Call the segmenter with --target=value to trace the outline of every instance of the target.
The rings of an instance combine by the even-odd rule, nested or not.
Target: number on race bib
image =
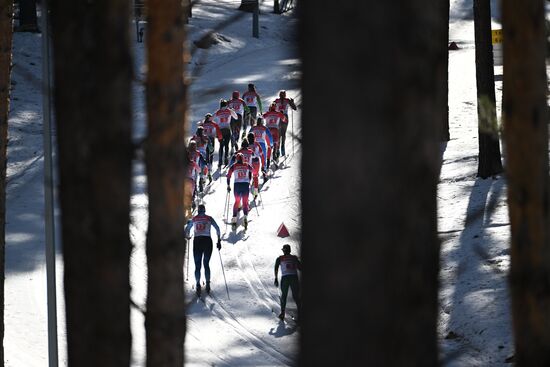
[[[238,178],[246,178],[246,171],[242,170],[238,171],[237,174]]]
[[[204,223],[196,223],[196,227],[197,231],[204,231],[206,227],[206,224]]]

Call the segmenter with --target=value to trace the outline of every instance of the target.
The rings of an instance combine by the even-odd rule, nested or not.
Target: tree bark
[[[19,0],[19,26],[17,29],[18,31],[27,32],[38,32],[37,17],[36,0]]]
[[[499,132],[496,114],[496,104],[492,45],[491,26],[491,17],[490,0],[474,0],[475,48],[477,99],[478,123],[479,155],[477,176],[484,179],[501,173],[503,170],[501,159],[499,140]]]
[[[438,85],[439,89],[437,95],[441,100],[437,101],[437,106],[439,107],[440,119],[440,125],[439,130],[441,143],[450,141],[449,120],[448,95],[448,47],[447,47],[449,40],[449,18],[450,4],[449,0],[442,0],[437,2],[440,12],[439,16],[442,23],[442,31],[439,35],[439,42],[442,42],[445,46],[444,50],[441,50],[444,54],[442,63],[438,65],[437,71],[438,79]]]
[[[129,366],[131,354],[129,266],[131,247],[129,238],[132,146],[131,137],[131,99],[132,60],[130,52],[130,2],[126,0],[97,1],[91,2],[51,0],[52,29],[54,52],[54,89],[59,155],[60,193],[66,311],[68,362],[69,366]]]
[[[303,67],[303,120],[302,201],[303,207],[302,257],[304,261],[303,282],[303,309],[300,366],[342,366],[361,365],[384,366],[437,366],[437,305],[439,246],[436,231],[436,193],[438,170],[440,111],[436,70],[443,66],[446,44],[438,41],[443,29],[439,10],[435,0],[341,2],[337,7],[311,2],[301,2],[301,44]],[[335,142],[350,148],[345,158],[326,148]],[[319,101],[330,101],[330,108],[319,108]],[[335,317],[334,312],[343,305],[346,310]],[[335,121],[345,121],[344,129],[335,125]],[[327,23],[319,23],[319,19],[332,19]],[[363,36],[358,43],[356,34]]]
[[[517,366],[550,366],[550,268],[549,172],[548,163],[548,119],[545,36],[543,0],[528,0],[521,2],[506,0],[502,2],[504,74],[503,79],[503,100],[504,132],[507,161],[508,199],[511,228],[511,262],[510,281],[512,300],[512,310],[515,345],[515,361]]]
[[[146,165],[149,201],[149,224],[147,238],[148,287],[146,321],[146,337],[147,367],[166,366],[182,367],[184,361],[183,348],[185,333],[185,310],[183,288],[183,262],[185,249],[183,196],[184,184],[184,134],[186,126],[186,89],[184,85],[184,53],[185,31],[184,7],[181,0],[150,0],[148,4],[147,57],[148,71],[146,85],[146,99],[148,119],[148,135],[146,145]]]
[[[5,235],[6,213],[6,178],[8,125],[11,79],[12,45],[13,15],[13,0],[0,0],[0,341],[4,340],[4,290],[5,268]],[[0,345],[0,366],[4,366],[4,348],[2,342]]]
[[[241,3],[238,9],[239,10],[247,12],[253,12],[255,9],[256,5],[258,2],[258,0],[241,0]]]

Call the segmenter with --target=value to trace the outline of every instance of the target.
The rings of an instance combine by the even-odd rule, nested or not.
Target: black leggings
[[[195,274],[196,284],[200,286],[201,259],[204,266],[205,279],[207,283],[210,282],[210,270],[209,263],[213,249],[213,245],[211,237],[207,236],[200,236],[194,237],[193,246],[193,254],[195,265]]]
[[[220,144],[219,153],[219,164],[222,164],[222,159],[224,159],[226,163],[228,161],[229,149],[229,144],[231,140],[231,132],[229,128],[223,128],[222,130],[221,128],[222,136],[222,140]]]

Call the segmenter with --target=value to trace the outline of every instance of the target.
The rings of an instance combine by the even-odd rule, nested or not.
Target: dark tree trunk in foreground
[[[241,3],[238,9],[239,10],[249,12],[253,12],[257,3],[258,3],[258,0],[241,0]]]
[[[149,0],[148,5],[147,56],[148,71],[146,85],[146,93],[148,121],[148,136],[146,144],[146,165],[149,201],[149,222],[147,238],[148,290],[147,296],[146,331],[147,367],[181,367],[183,363],[183,346],[185,334],[185,310],[183,289],[184,229],[183,187],[184,183],[184,142],[186,99],[184,80],[184,49],[185,33],[182,0]]]
[[[448,50],[447,46],[449,41],[449,18],[450,4],[449,0],[442,0],[437,2],[440,12],[439,18],[442,23],[442,30],[438,38],[439,42],[443,43],[446,47],[440,51],[444,52],[443,61],[437,67],[438,88],[437,97],[441,99],[436,103],[439,109],[440,119],[440,142],[447,142],[450,140],[449,123],[448,92]]]
[[[0,341],[4,340],[4,289],[5,267],[5,235],[6,213],[6,176],[7,154],[7,141],[11,78],[12,44],[13,14],[13,0],[0,0]],[[4,366],[4,350],[3,343],[0,343],[0,366]]]
[[[503,17],[504,95],[503,107],[505,144],[507,151],[508,200],[511,229],[511,268],[510,277],[516,366],[550,366],[550,276],[550,245],[548,143],[548,125],[547,86],[545,58],[544,0],[513,1],[504,0],[502,10]]]
[[[436,333],[439,247],[436,231],[436,191],[437,187],[440,114],[436,69],[443,66],[446,45],[434,36],[444,32],[436,0],[340,2],[337,7],[311,2],[301,2],[302,30],[304,147],[302,164],[303,244],[303,306],[300,366],[434,366],[438,364],[437,337]],[[335,141],[352,149],[344,160],[340,154],[327,153]],[[319,101],[330,101],[330,108],[319,108]],[[343,305],[346,310],[335,317],[334,312]],[[345,129],[334,124],[345,119]],[[322,25],[318,19],[332,19]]]
[[[38,31],[37,20],[37,15],[36,0],[19,0],[19,26],[17,29],[18,31],[29,32],[34,32]]]
[[[131,140],[131,89],[132,67],[129,30],[130,4],[129,0],[116,0],[91,2],[51,0],[52,28],[54,51],[55,99],[58,133],[60,192],[67,330],[68,366],[129,366],[131,350],[129,262],[131,250],[129,235],[132,145]]]
[[[490,0],[474,0],[475,45],[477,100],[479,148],[478,176],[484,179],[498,174],[503,171],[500,152],[498,124],[497,122],[493,58],[491,30],[491,17]]]

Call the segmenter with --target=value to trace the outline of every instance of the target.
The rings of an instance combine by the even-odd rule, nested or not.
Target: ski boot
[[[224,166],[228,166],[229,163],[227,155],[224,159]]]
[[[207,283],[206,281],[206,285],[205,289],[207,294],[210,294],[211,289],[209,280]]]
[[[232,217],[231,222],[232,230],[235,231],[237,227],[237,217]]]
[[[197,297],[200,297],[201,295],[201,286],[202,285],[198,284],[196,286],[196,293]]]
[[[212,181],[212,176],[210,171],[209,170],[207,177],[208,177],[209,185]]]
[[[258,195],[258,188],[256,187],[252,187],[252,190],[253,200],[256,200]]]
[[[268,170],[270,168],[271,160],[269,157],[267,160],[267,165],[266,166]]]
[[[248,225],[247,215],[244,215],[243,226],[244,224],[244,229],[246,232]]]
[[[283,309],[280,314],[279,313],[278,317],[282,322],[285,318],[285,312]]]

